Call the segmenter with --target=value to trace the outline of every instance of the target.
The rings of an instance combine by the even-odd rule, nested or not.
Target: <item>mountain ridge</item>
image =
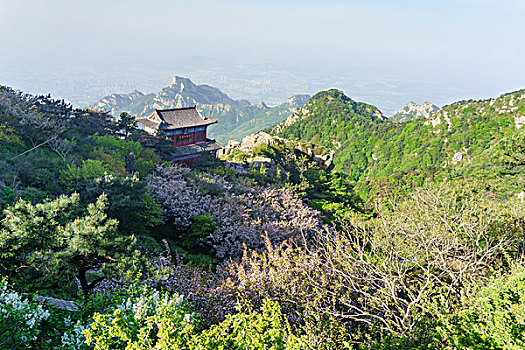
[[[396,183],[407,181],[413,184],[422,182],[425,178],[437,176],[452,177],[458,165],[471,161],[496,142],[504,138],[523,133],[525,122],[525,91],[521,90],[485,100],[477,100],[459,101],[446,106],[427,117],[397,123],[376,116],[380,112],[376,107],[355,102],[336,89],[317,94],[305,105],[288,118],[270,130],[270,134],[293,140],[297,139],[325,147],[335,152],[334,161],[337,170],[350,174],[353,181],[361,186],[361,190],[368,191],[372,181],[379,179],[390,179]]]
[[[135,116],[148,116],[156,109],[166,109],[196,106],[200,113],[207,117],[219,119],[219,123],[209,128],[211,137],[215,138],[224,145],[230,139],[240,140],[245,136],[278,123],[306,103],[310,96],[303,94],[294,95],[278,106],[270,107],[263,102],[252,104],[246,100],[234,100],[217,88],[207,85],[197,85],[187,78],[175,76],[169,86],[163,88],[157,93],[145,94],[135,90],[128,94],[112,94],[104,97],[90,107],[93,109],[107,111],[115,117],[124,111]]]

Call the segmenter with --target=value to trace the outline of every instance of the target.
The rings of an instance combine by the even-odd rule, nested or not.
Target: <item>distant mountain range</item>
[[[217,88],[206,85],[197,85],[187,78],[175,76],[169,86],[156,93],[146,94],[135,90],[127,94],[111,94],[89,107],[93,109],[108,111],[116,118],[122,111],[137,116],[148,116],[156,109],[164,109],[184,107],[196,105],[198,110],[205,116],[219,119],[219,123],[209,128],[210,136],[224,145],[229,139],[240,140],[245,136],[276,124],[280,122],[305,104],[309,99],[310,95],[295,95],[279,106],[269,107],[263,102],[252,104],[246,100],[235,100],[231,98]]]
[[[413,102],[409,102],[408,104],[395,114],[388,119],[394,122],[401,122],[413,120],[419,118],[429,118],[431,115],[439,110],[439,107],[429,102],[425,102],[421,105],[418,105]]]

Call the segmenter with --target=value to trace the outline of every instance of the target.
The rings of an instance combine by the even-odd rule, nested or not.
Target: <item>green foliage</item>
[[[215,225],[211,217],[206,215],[198,215],[193,218],[190,228],[189,232],[181,235],[181,243],[180,243],[182,247],[191,251],[203,251],[205,252],[210,250],[210,248],[205,242],[206,238],[214,231]]]
[[[84,184],[82,188],[78,189],[81,196],[85,202],[91,202],[103,194],[107,197],[107,207],[106,211],[109,217],[113,218],[118,220],[118,227],[119,231],[127,234],[147,234],[155,226],[162,223],[162,212],[158,205],[147,191],[146,182],[141,180],[135,176],[124,176],[104,175],[106,176],[94,178]]]
[[[494,278],[488,285],[480,287],[475,285],[474,290],[463,297],[460,304],[455,307],[451,312],[442,316],[440,330],[444,339],[449,343],[449,348],[458,349],[525,349],[525,335],[523,331],[525,327],[525,273],[524,266],[520,264],[515,266],[509,274]]]
[[[274,350],[295,349],[306,349],[310,348],[304,338],[296,336],[292,331],[290,326],[281,313],[279,305],[277,302],[267,299],[263,301],[260,313],[247,306],[243,307],[239,305],[237,309],[238,313],[234,315],[228,315],[224,321],[217,325],[211,327],[192,339],[190,349],[202,350],[245,349],[259,350],[270,349]]]
[[[96,349],[111,350],[123,349],[130,350],[155,349],[175,350],[188,348],[186,344],[194,333],[197,323],[192,312],[185,303],[182,297],[141,288],[136,294],[131,296],[112,311],[103,314],[95,313],[92,321],[84,333],[87,345],[93,345]]]
[[[92,153],[92,157],[104,163],[108,170],[115,174],[125,175],[137,173],[144,176],[152,172],[156,166],[162,163],[161,158],[155,153],[155,149],[162,146],[161,140],[151,143],[153,148],[145,149],[140,142],[129,139],[120,139],[111,135],[99,136],[94,135],[93,137],[97,145]]]
[[[123,170],[126,172],[131,173],[135,171],[135,161],[142,153],[143,149],[140,143],[133,141],[120,139],[110,135],[103,136],[94,136],[93,138],[100,147],[97,153],[100,160],[106,159],[107,164],[110,165],[114,162],[118,162]]]
[[[163,163],[162,159],[156,154],[154,149],[143,149],[140,155],[134,162],[134,170],[141,176],[146,176],[152,173],[158,165]]]
[[[4,211],[5,217],[0,237],[0,269],[20,285],[33,290],[40,289],[52,289],[74,283],[74,277],[78,278],[83,291],[86,295],[105,277],[112,275],[123,275],[127,272],[134,272],[130,267],[131,263],[135,264],[139,261],[138,251],[133,251],[134,237],[120,235],[117,229],[118,221],[108,218],[105,212],[107,205],[107,197],[103,195],[85,209],[77,193],[70,196],[62,196],[55,200],[35,205],[23,200],[18,201],[15,205],[9,207]],[[101,268],[102,276],[88,283],[86,271]]]
[[[273,349],[332,349],[334,344],[318,344],[312,346],[307,335],[298,336],[281,313],[279,303],[265,299],[259,312],[247,305],[237,305],[238,313],[227,316],[225,320],[201,332],[198,331],[198,323],[182,297],[143,288],[138,290],[120,304],[104,313],[95,313],[87,329],[83,332],[87,344],[99,349],[116,349],[137,350],[146,348],[163,349],[192,349],[196,350],[213,349],[250,349],[254,350]],[[344,348],[344,344],[338,344],[337,348]]]
[[[524,190],[525,184],[525,178],[523,175],[525,172],[525,133],[521,133],[504,137],[488,149],[482,152],[475,162],[471,162],[464,165],[457,171],[464,175],[474,179],[481,184],[478,186],[487,188],[503,197],[511,197]]]
[[[67,192],[72,192],[80,190],[88,181],[99,177],[103,177],[108,171],[105,165],[101,161],[90,159],[86,159],[88,160],[83,160],[80,166],[73,165],[67,165],[66,168],[61,171],[61,180]]]
[[[17,193],[9,187],[1,186],[0,189],[0,211],[2,211],[6,208],[8,204],[14,202],[17,197]]]
[[[19,143],[20,139],[18,135],[17,136],[13,128],[7,125],[0,122],[0,144]]]

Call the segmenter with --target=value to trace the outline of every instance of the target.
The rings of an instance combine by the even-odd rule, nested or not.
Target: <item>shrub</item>
[[[226,288],[231,290],[255,307],[259,307],[264,304],[264,300],[271,298],[279,301],[281,311],[286,320],[295,328],[303,331],[309,346],[314,349],[326,349],[345,348],[349,347],[347,331],[342,323],[324,310],[337,303],[333,298],[332,292],[338,278],[336,267],[328,265],[321,254],[305,246],[301,246],[288,241],[278,246],[273,246],[267,238],[265,251],[260,253],[253,251],[245,254],[240,262],[229,262],[228,267],[232,279]]]
[[[117,306],[114,310],[104,314],[96,313],[93,317],[93,321],[83,333],[88,345],[93,345],[98,349],[117,349],[136,350],[148,348],[161,349],[184,349],[195,329],[196,323],[194,315],[187,306],[182,296],[172,295],[166,292],[162,293],[144,288],[140,288],[135,295],[131,296],[123,303]]]
[[[277,302],[265,299],[260,312],[255,311],[251,307],[247,306],[242,307],[240,304],[237,308],[238,313],[234,315],[228,315],[226,319],[218,325],[215,325],[201,334],[193,338],[189,348],[197,350],[234,349],[242,350],[246,349],[257,350],[263,350],[270,349],[274,350],[297,349],[305,349],[309,348],[304,339],[295,335],[292,331],[290,325],[286,322],[281,313],[279,305]]]
[[[7,281],[4,279],[0,284],[0,349],[14,349],[29,348],[32,343],[36,341],[38,336],[41,331],[41,325],[51,314],[41,306],[26,299],[23,299],[21,295],[12,290],[8,289]]]
[[[525,273],[524,266],[520,264],[515,266],[509,274],[493,279],[487,286],[480,288],[475,285],[473,291],[464,295],[460,304],[449,313],[444,315],[441,320],[440,330],[443,337],[451,347],[459,349],[525,349]]]
[[[330,316],[344,323],[355,340],[370,346],[389,336],[395,344],[397,338],[407,344],[414,341],[413,337],[422,337],[420,342],[427,342],[434,334],[421,329],[437,321],[434,304],[440,302],[440,308],[446,308],[458,301],[466,286],[476,281],[485,283],[492,273],[504,271],[508,266],[509,255],[515,255],[522,237],[523,207],[463,195],[462,191],[446,186],[416,191],[412,198],[387,210],[382,210],[378,218],[351,226],[341,232],[318,231],[316,244],[300,245],[289,244],[268,246],[266,253],[248,253],[240,262],[229,265],[240,295],[245,295],[257,303],[262,298],[274,298],[283,301],[283,310],[290,317],[296,317],[298,323],[306,322],[305,313],[321,318]]]
[[[222,282],[226,279],[227,273],[219,267],[216,272],[208,271],[198,267],[185,265],[180,261],[176,261],[176,263],[169,265],[169,275],[166,279],[159,281],[159,286],[177,294],[185,296],[186,300],[190,306],[199,316],[199,324],[205,328],[223,321],[228,314],[235,312],[237,297],[234,290],[227,284]]]

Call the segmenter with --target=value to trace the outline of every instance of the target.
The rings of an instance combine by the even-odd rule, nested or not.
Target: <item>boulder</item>
[[[229,140],[227,146],[225,147],[230,148],[235,148],[239,147],[241,143],[237,141],[233,140]]]
[[[458,162],[462,161],[463,157],[463,153],[462,152],[458,152],[453,155],[452,160],[454,162]]]
[[[253,162],[256,163],[261,163],[259,164],[267,163],[273,165],[275,163],[273,159],[266,157],[257,156],[253,158]]]
[[[314,155],[313,159],[314,159],[323,170],[328,170],[332,168],[333,166],[334,155],[335,151],[331,150],[327,154],[323,155]]]

